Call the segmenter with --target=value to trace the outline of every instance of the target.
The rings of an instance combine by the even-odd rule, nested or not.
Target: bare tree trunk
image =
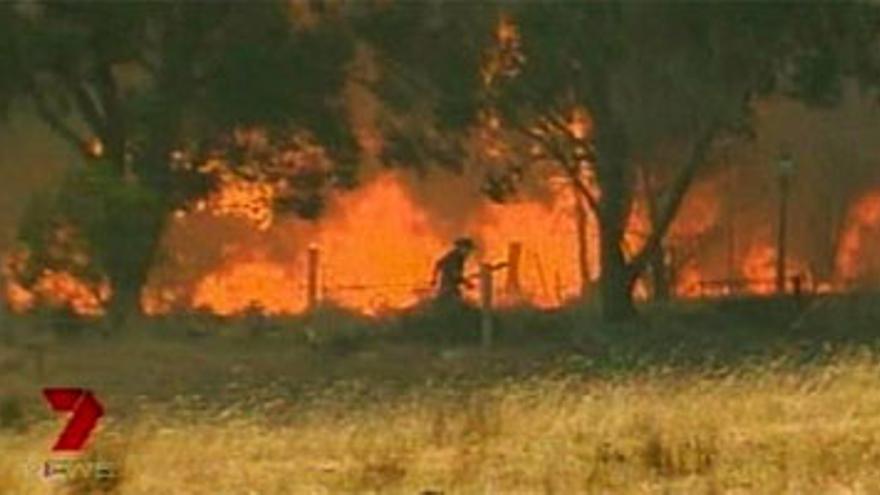
[[[670,299],[670,276],[665,258],[666,250],[660,243],[648,253],[647,265],[651,276],[651,286],[653,300],[662,302]],[[639,171],[642,188],[652,227],[659,225],[657,198],[659,194],[654,179],[649,170],[640,167]]]
[[[632,291],[633,277],[624,252],[623,244],[629,198],[623,199],[623,180],[607,180],[604,191],[608,191],[607,199],[603,203],[603,213],[600,217],[599,225],[601,266],[602,268],[600,280],[601,306],[604,319],[608,321],[619,321],[628,319],[636,315]]]
[[[597,176],[602,189],[602,200],[599,215],[600,254],[602,270],[600,280],[601,302],[603,317],[610,321],[618,321],[634,317],[635,311],[632,291],[633,281],[633,273],[626,259],[623,248],[624,235],[628,217],[631,199],[631,192],[628,170],[629,166],[625,136],[621,130],[612,125],[607,125],[604,131],[600,130],[597,140],[597,150],[601,158],[597,168]]]
[[[607,321],[619,321],[629,319],[636,314],[632,291],[633,279],[631,272],[626,264],[619,240],[613,233],[601,235],[602,252],[601,256],[603,271],[600,279],[601,305],[603,316]]]
[[[140,313],[140,305],[141,285],[134,282],[121,283],[121,281],[117,279],[113,285],[113,292],[112,297],[106,311],[104,335],[108,337],[126,332],[128,330],[130,319]]]
[[[154,197],[152,201],[133,203],[119,207],[129,206],[116,218],[111,220],[118,240],[106,247],[107,251],[103,256],[104,265],[112,285],[113,294],[108,307],[107,319],[113,331],[122,330],[130,317],[139,314],[141,309],[141,293],[155,260],[168,215],[167,201]],[[126,222],[122,216],[138,216],[138,222]]]

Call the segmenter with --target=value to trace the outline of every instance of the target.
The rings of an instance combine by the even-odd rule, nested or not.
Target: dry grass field
[[[540,345],[530,349],[505,345],[486,352],[465,345],[437,349],[425,344],[383,342],[343,352],[316,349],[281,338],[243,338],[164,338],[88,339],[67,343],[49,342],[41,376],[32,353],[15,344],[0,348],[0,494],[9,495],[56,493],[183,494],[362,494],[785,493],[880,493],[880,354],[869,345],[820,346],[808,363],[788,353],[725,364],[678,366],[659,362],[623,371],[597,365],[602,359]],[[49,412],[38,394],[41,384],[85,386],[94,389],[108,410],[87,456],[117,463],[121,476],[110,483],[50,483],[37,473],[64,421]]]

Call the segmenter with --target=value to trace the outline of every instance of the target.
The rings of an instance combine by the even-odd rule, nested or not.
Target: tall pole
[[[522,252],[522,244],[519,242],[511,242],[508,246],[507,269],[507,273],[506,294],[510,302],[519,302],[521,294],[520,275],[520,263]]]
[[[784,294],[786,291],[786,285],[787,231],[787,225],[789,188],[788,179],[783,176],[780,179],[780,202],[779,209],[777,249],[778,254],[776,268],[776,289],[779,294]]]
[[[736,277],[736,250],[735,229],[736,215],[735,192],[735,182],[734,168],[731,164],[729,157],[729,148],[725,148],[724,155],[725,166],[727,170],[727,222],[727,244],[726,248],[727,254],[727,275],[728,285],[727,289],[732,295],[735,285],[733,281]]]
[[[480,284],[481,325],[481,343],[484,349],[491,347],[493,339],[493,331],[492,302],[493,290],[492,269],[490,265],[483,262],[480,266],[479,278]]]
[[[793,171],[794,166],[792,160],[787,154],[783,154],[779,161],[779,180],[780,196],[778,226],[777,235],[776,282],[776,292],[783,295],[786,291],[787,241],[788,208],[790,193],[790,181]]]
[[[319,265],[320,256],[320,252],[317,246],[313,245],[308,247],[307,266],[307,309],[312,312],[316,309],[318,302]]]

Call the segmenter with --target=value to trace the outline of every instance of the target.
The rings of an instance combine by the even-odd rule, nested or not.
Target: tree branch
[[[577,167],[570,166],[567,157],[549,140],[544,136],[528,128],[527,126],[518,125],[513,127],[515,131],[530,139],[538,142],[564,170],[567,176],[571,181],[576,190],[586,201],[595,214],[599,215],[599,204],[598,200],[592,192],[585,185],[577,172]]]
[[[558,112],[553,112],[547,116],[547,120],[551,127],[555,129],[570,140],[579,145],[586,145],[585,139],[581,139],[576,136],[567,122],[560,118]]]
[[[105,60],[95,68],[96,90],[103,109],[104,121],[104,129],[107,149],[111,158],[121,170],[125,170],[126,126],[125,117],[122,110],[117,83],[113,76],[110,62]]]
[[[652,253],[659,248],[681,205],[685,196],[691,185],[699,168],[705,161],[714,139],[720,129],[719,124],[711,124],[694,144],[690,156],[675,180],[667,200],[661,205],[651,232],[641,251],[631,261],[628,268],[631,274],[637,275],[644,269]]]
[[[82,82],[78,80],[70,74],[62,74],[62,78],[75,100],[78,108],[83,118],[91,129],[102,141],[106,141],[106,123],[103,116],[97,107],[93,98]]]
[[[571,170],[570,167],[565,167],[567,173],[575,188],[585,199],[590,207],[597,216],[599,213],[599,204],[598,200],[592,192],[586,186],[581,179],[581,177],[577,174],[576,170]]]
[[[63,139],[72,144],[75,149],[85,156],[88,156],[84,148],[85,139],[75,131],[48,105],[43,96],[35,87],[31,86],[28,90],[30,96],[40,117],[51,129]]]

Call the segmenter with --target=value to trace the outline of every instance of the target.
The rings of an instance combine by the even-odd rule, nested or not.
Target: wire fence
[[[369,313],[379,313],[413,306],[430,299],[436,295],[437,289],[429,283],[430,270],[420,266],[407,271],[413,273],[426,272],[424,277],[407,280],[358,280],[359,273],[338,272],[322,257],[318,248],[312,247],[306,259],[305,279],[293,284],[296,291],[305,295],[305,310],[322,305],[335,305]],[[465,298],[473,303],[485,304],[484,298],[499,306],[521,303],[544,307],[560,307],[583,295],[588,298],[598,290],[595,279],[582,289],[576,274],[568,273],[565,281],[560,278],[560,267],[548,265],[537,251],[523,248],[522,244],[514,242],[509,245],[506,261],[489,265],[492,273],[491,294],[482,295],[478,271],[471,273],[465,277],[472,281],[468,290],[464,291]],[[719,299],[751,296],[810,295],[856,291],[863,287],[855,281],[821,282],[807,275],[795,274],[786,277],[782,288],[776,278],[747,278],[701,279],[688,291],[680,291],[673,279],[669,292],[678,299]],[[650,287],[646,290],[636,295],[639,300],[651,299],[654,291]]]

